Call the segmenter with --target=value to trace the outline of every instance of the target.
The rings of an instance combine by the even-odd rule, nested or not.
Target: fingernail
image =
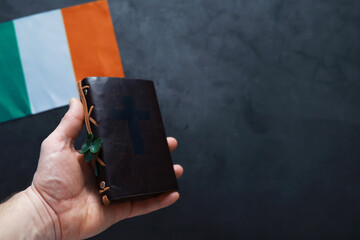
[[[69,103],[70,108],[74,100],[72,97],[69,102]]]

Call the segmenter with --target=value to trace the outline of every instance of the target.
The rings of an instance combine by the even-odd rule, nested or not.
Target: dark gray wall
[[[174,162],[183,164],[186,173],[179,182],[182,197],[174,206],[152,214],[120,222],[94,239],[332,239],[360,239],[360,2],[355,0],[178,0],[118,1],[109,0],[110,6],[126,77],[155,79],[167,134],[179,138],[179,148],[173,155]],[[1,199],[28,186],[35,170],[41,141],[54,129],[67,108],[62,108],[45,113],[0,125],[0,142],[2,158],[0,162]],[[0,21],[2,21],[86,1],[0,0]]]

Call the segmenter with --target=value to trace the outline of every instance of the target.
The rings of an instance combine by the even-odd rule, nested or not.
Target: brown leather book
[[[165,192],[178,190],[177,183],[168,146],[153,82],[148,80],[105,77],[88,77],[78,83],[79,94],[84,108],[86,131],[93,134],[94,139],[102,138],[103,142],[95,160],[92,160],[97,176],[96,177],[99,193],[104,204],[119,200],[148,197]]]

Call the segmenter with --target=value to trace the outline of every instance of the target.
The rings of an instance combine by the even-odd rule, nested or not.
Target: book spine
[[[99,124],[96,120],[96,111],[94,103],[94,99],[91,98],[90,89],[90,85],[87,81],[87,79],[78,82],[77,87],[80,99],[82,103],[84,111],[84,116],[85,126],[88,134],[93,134],[95,139],[100,137],[98,133],[98,128]],[[110,204],[110,201],[108,197],[105,192],[111,188],[105,185],[105,181],[98,180],[100,179],[105,179],[104,173],[107,171],[103,171],[106,166],[105,162],[101,158],[102,152],[101,148],[92,163],[97,177],[97,181],[99,188],[99,193],[102,197],[101,198],[104,205]],[[99,172],[101,175],[103,176],[99,176]]]

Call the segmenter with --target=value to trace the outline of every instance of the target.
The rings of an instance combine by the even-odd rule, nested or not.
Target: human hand
[[[32,184],[25,192],[37,208],[38,212],[46,210],[48,217],[43,217],[43,222],[51,219],[52,227],[46,227],[54,232],[54,238],[59,239],[83,239],[98,234],[113,224],[123,219],[148,213],[168,206],[174,203],[179,197],[179,192],[174,192],[166,193],[149,199],[123,202],[105,206],[100,203],[98,192],[93,174],[93,170],[91,164],[87,164],[83,159],[83,155],[78,153],[74,148],[74,141],[82,129],[84,119],[82,106],[79,100],[75,99],[70,99],[70,108],[56,129],[42,143],[38,167],[34,176]],[[173,138],[168,138],[168,144],[171,152],[177,147],[177,141]],[[183,170],[180,165],[174,165],[174,170],[178,179],[182,174]]]

